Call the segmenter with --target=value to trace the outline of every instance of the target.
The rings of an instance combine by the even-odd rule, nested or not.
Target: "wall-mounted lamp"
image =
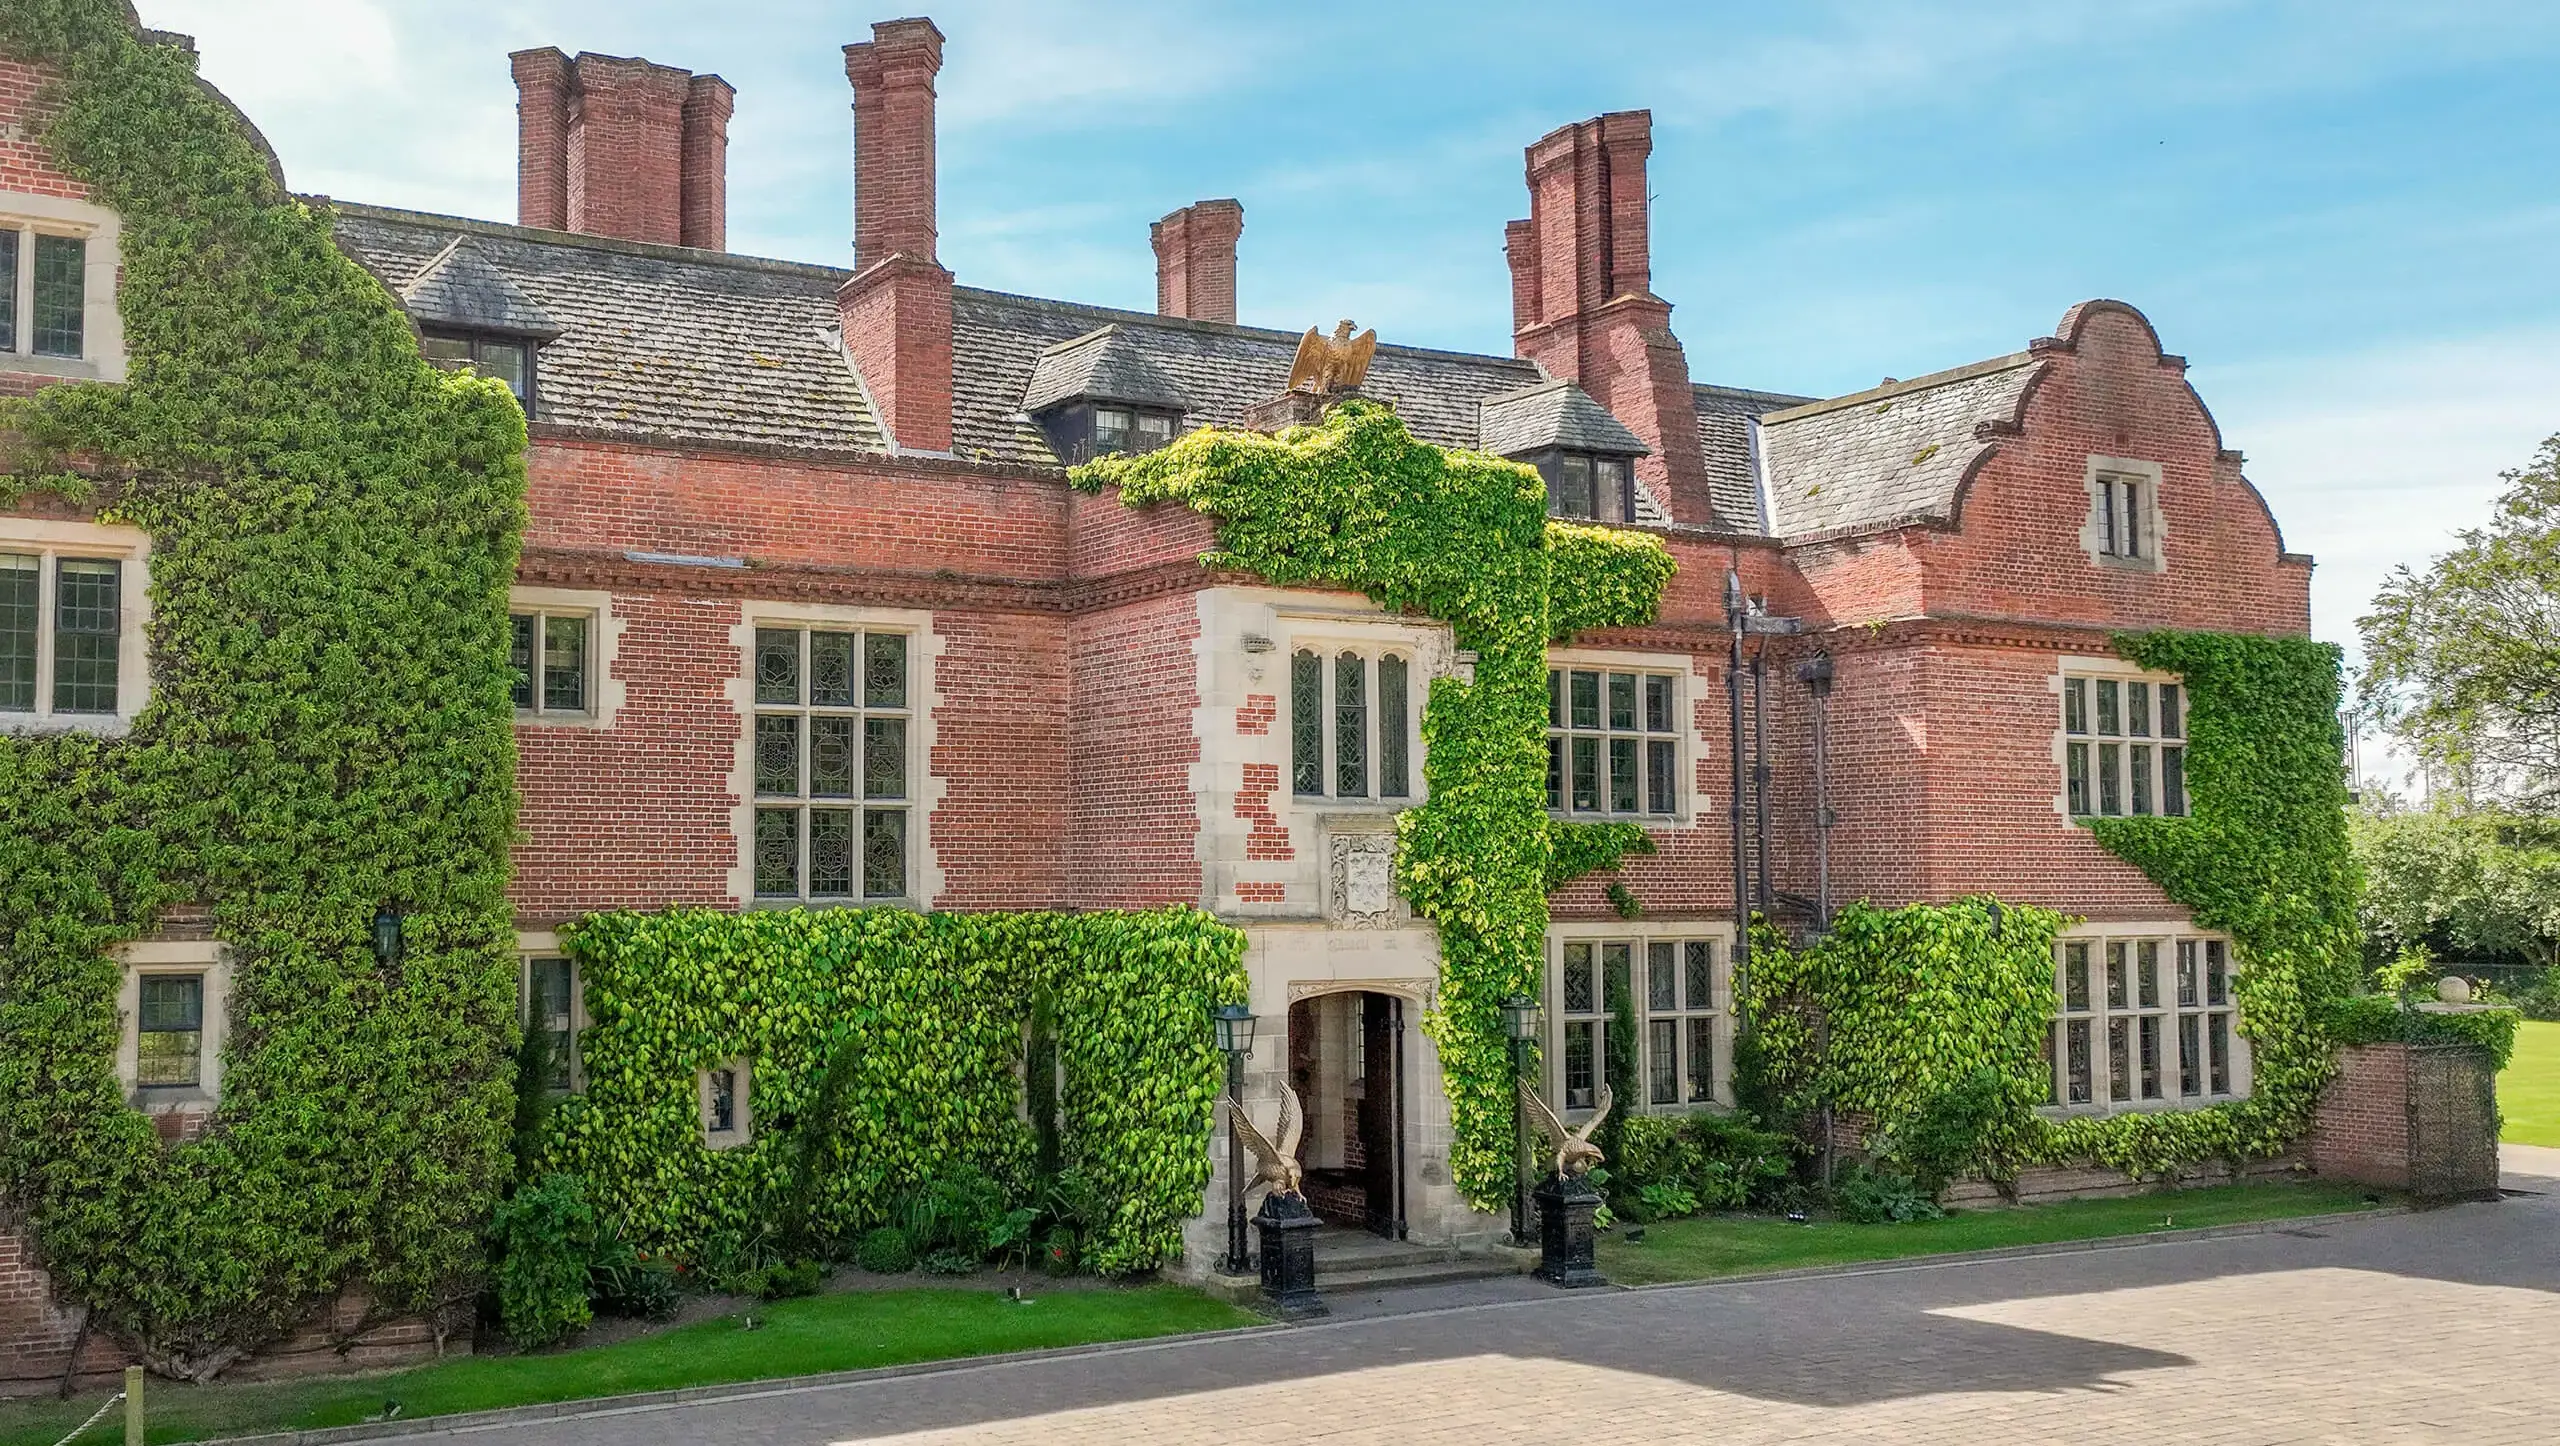
[[[387,967],[399,961],[404,945],[405,914],[385,905],[378,909],[372,921],[372,946],[378,964]]]

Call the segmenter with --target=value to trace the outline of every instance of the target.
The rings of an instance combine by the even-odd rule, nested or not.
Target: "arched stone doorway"
[[[1404,1239],[1407,1227],[1406,1179],[1411,1132],[1407,1095],[1406,1027],[1418,1004],[1399,993],[1352,987],[1292,999],[1288,1013],[1287,1075],[1309,1117],[1299,1145],[1310,1206],[1321,1219],[1390,1239]]]

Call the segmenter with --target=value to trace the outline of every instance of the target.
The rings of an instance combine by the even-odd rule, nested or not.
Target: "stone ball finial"
[[[2469,1003],[2472,997],[2472,988],[2466,979],[2455,975],[2447,975],[2439,981],[2436,991],[2438,999],[2443,1003],[2457,1005]]]

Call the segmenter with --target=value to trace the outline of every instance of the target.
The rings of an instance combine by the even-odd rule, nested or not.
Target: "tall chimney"
[[[1646,168],[1651,147],[1649,111],[1615,112],[1560,128],[1526,149],[1524,166],[1531,197],[1531,217],[1506,225],[1506,253],[1512,277],[1515,353],[1575,382],[1652,448],[1636,470],[1681,525],[1726,526],[1712,505],[1685,355],[1669,326],[1671,306],[1650,291],[1649,214]]]
[[[855,275],[836,293],[847,354],[873,400],[886,438],[895,452],[949,454],[952,444],[952,277],[936,258],[935,77],[941,65],[944,37],[928,18],[909,18],[876,23],[871,41],[845,46],[844,57],[855,108]]]
[[[519,94],[519,220],[523,225],[638,241],[724,248],[726,126],[735,95],[726,81],[638,59],[583,53],[573,59],[548,46],[510,55]]]
[[[1151,227],[1151,240],[1157,260],[1157,307],[1161,315],[1233,324],[1236,319],[1237,240],[1244,225],[1243,207],[1236,199],[1226,198],[1200,201],[1169,214]]]

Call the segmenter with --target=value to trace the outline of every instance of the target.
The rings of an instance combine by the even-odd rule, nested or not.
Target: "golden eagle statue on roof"
[[[1298,346],[1286,390],[1325,395],[1361,387],[1377,344],[1375,329],[1364,330],[1354,338],[1352,320],[1342,319],[1329,339],[1316,326],[1308,329]]]

